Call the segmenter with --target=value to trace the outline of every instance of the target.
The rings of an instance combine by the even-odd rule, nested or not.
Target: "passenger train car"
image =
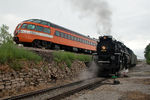
[[[88,36],[83,35],[79,33],[72,31],[63,27],[57,25],[50,22],[38,19],[29,19],[31,20],[26,20],[20,23],[16,28],[14,32],[14,41],[18,44],[22,44],[25,46],[31,46],[40,48],[41,47],[49,48],[54,49],[62,49],[72,51],[88,53],[91,53],[96,51],[97,40]]]

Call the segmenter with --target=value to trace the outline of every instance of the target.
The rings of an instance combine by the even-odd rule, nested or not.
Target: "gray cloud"
[[[112,23],[111,22],[111,17],[112,13],[106,0],[68,0],[72,3],[73,7],[77,7],[75,8],[79,11],[83,18],[88,18],[86,17],[91,16],[91,20],[92,18],[95,23],[96,28],[97,26],[97,31],[100,35],[102,33],[106,34],[110,34],[111,32]]]

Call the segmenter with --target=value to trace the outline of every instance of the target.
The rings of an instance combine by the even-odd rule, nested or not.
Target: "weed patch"
[[[4,43],[6,44],[2,44],[0,47],[0,64],[7,64],[7,63],[9,64],[11,68],[16,69],[16,70],[21,69],[21,64],[18,63],[18,60],[25,60],[32,61],[36,63],[42,60],[42,58],[36,54],[31,52],[31,51],[26,50],[22,48],[17,48],[17,46],[11,43]]]
[[[88,62],[92,59],[91,56],[87,55],[76,54],[74,53],[62,51],[57,51],[53,52],[54,61],[58,62],[56,63],[65,62],[68,67],[70,68],[73,61],[76,60],[83,61],[84,62]]]

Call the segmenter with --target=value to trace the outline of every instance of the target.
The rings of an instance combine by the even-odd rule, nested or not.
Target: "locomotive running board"
[[[110,63],[110,61],[98,61],[98,63]]]

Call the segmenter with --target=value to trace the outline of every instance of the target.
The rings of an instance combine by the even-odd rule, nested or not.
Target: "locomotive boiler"
[[[130,68],[131,66],[135,66],[136,64],[137,58],[135,54],[134,54],[132,50],[127,47],[122,43],[112,38],[114,37],[111,36],[103,36],[99,37],[99,40],[97,46],[97,53],[93,56],[94,62],[98,65],[99,69],[99,73],[102,73],[106,75],[117,74],[121,71],[121,70]]]

